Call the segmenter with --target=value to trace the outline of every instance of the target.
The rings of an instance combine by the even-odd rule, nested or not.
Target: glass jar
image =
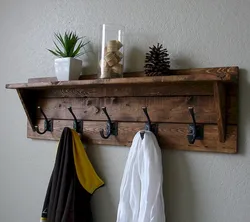
[[[101,78],[114,78],[123,77],[124,57],[124,33],[125,29],[124,27],[120,25],[108,24],[102,24],[101,27],[100,41],[101,45],[99,52],[99,60],[98,77]]]

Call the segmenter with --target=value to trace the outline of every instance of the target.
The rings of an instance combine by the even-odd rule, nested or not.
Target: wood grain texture
[[[156,86],[152,85],[135,87],[127,86],[123,86],[117,87],[113,86],[101,87],[94,87],[62,89],[51,89],[39,90],[39,97],[49,98],[51,97],[74,98],[81,97],[79,98],[86,97],[90,98],[111,97],[131,97],[135,96],[140,97],[166,96],[208,96],[214,94],[213,87],[213,83],[211,82],[206,83],[202,82],[190,82],[188,83],[169,83],[163,86]],[[238,89],[237,84],[226,84],[227,94],[229,96],[233,96],[237,95],[237,91]]]
[[[160,85],[168,83],[177,82],[198,82],[196,81],[203,82],[217,81],[230,82],[238,82],[238,67],[221,67],[219,68],[203,68],[195,69],[179,70],[175,70],[175,75],[167,76],[142,77],[115,78],[111,79],[101,79],[79,80],[69,81],[41,82],[23,83],[11,84],[7,84],[6,88],[10,89],[27,88],[35,89],[58,88],[70,88],[92,86],[97,86],[118,85],[116,86],[132,84],[136,86],[137,85],[144,85],[151,84]]]
[[[204,125],[204,140],[196,140],[195,144],[191,145],[188,143],[186,135],[187,135],[187,124],[159,124],[159,136],[158,138],[161,148],[166,149],[186,150],[191,151],[216,152],[227,153],[237,153],[237,126],[227,126],[227,132],[226,139],[225,143],[221,143],[217,140],[218,136],[218,129],[216,125]],[[89,144],[119,145],[126,146],[130,146],[132,142],[134,136],[137,131],[144,129],[144,123],[136,123],[118,122],[118,136],[116,137],[112,136],[106,140],[101,138],[99,133],[100,129],[105,128],[105,122],[84,121],[84,131],[83,142]],[[59,140],[62,131],[64,127],[72,127],[72,121],[64,120],[55,120],[54,123],[54,130],[52,133],[48,132],[43,135],[38,135],[35,131],[34,133],[29,125],[28,127],[28,137],[34,139]],[[39,121],[39,127],[42,128],[43,126],[43,121]]]
[[[68,110],[67,107],[71,106],[76,116],[80,119],[97,121],[102,120],[106,120],[106,116],[101,111],[101,107],[105,106],[112,120],[119,121],[128,121],[145,122],[146,120],[145,116],[142,110],[144,106],[148,107],[148,111],[151,121],[155,122],[190,123],[191,119],[188,112],[188,107],[192,106],[196,107],[196,118],[198,123],[217,123],[217,118],[214,106],[214,100],[212,96],[195,96],[193,97],[130,97],[108,98],[62,98],[40,99],[38,100],[39,106],[41,106],[48,117],[56,119],[72,119],[72,116]],[[37,112],[37,118],[42,118],[41,114]]]
[[[219,67],[215,68],[201,68],[189,69],[177,70],[173,70],[173,74],[176,75],[193,75],[210,76],[215,76],[221,80],[227,80],[236,81],[238,80],[239,68],[237,67]]]
[[[142,110],[142,107],[147,106],[151,121],[156,122],[179,123],[190,123],[191,121],[188,111],[188,106],[195,106],[196,119],[198,123],[217,123],[217,112],[215,108],[214,97],[212,96],[189,96],[187,97],[129,97],[107,98],[42,98],[38,100],[38,104],[42,107],[44,111],[49,118],[60,119],[73,119],[67,108],[71,106],[76,116],[80,119],[97,121],[102,120],[106,120],[106,116],[101,111],[101,107],[105,106],[112,120],[119,121],[126,121],[145,122],[145,116]],[[235,104],[236,100],[232,97],[233,101],[230,102],[227,111],[227,116],[229,124],[236,124],[236,115]],[[43,118],[41,113],[37,113],[37,118]]]
[[[53,89],[39,90],[40,97],[48,98],[53,97],[74,98],[81,97],[79,98],[86,97],[96,98],[105,97],[131,97],[135,96],[139,97],[144,96],[142,97],[163,96],[186,96],[193,95],[191,96],[198,95],[213,95],[213,83],[202,83],[190,82],[188,83],[169,83],[162,86],[161,85],[155,86],[156,85],[139,86],[135,87],[129,86],[122,86],[118,87],[114,86],[98,87],[72,88],[73,89]]]
[[[32,83],[47,82],[52,82],[57,81],[57,78],[55,77],[42,77],[38,78],[30,78],[28,79],[28,83]]]
[[[214,84],[214,97],[215,107],[217,115],[217,123],[218,127],[219,139],[220,142],[224,142],[226,133],[225,131],[226,129],[226,122],[225,124],[226,118],[226,93],[224,85],[218,82],[217,82],[215,83]]]
[[[239,85],[235,83],[227,83],[225,84],[224,84],[226,91],[226,96],[234,96],[238,97],[238,93],[239,87],[238,87]]]

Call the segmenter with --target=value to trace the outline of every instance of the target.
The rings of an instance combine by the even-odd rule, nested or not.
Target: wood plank
[[[213,75],[217,77],[222,80],[230,79],[233,80],[238,80],[239,68],[240,67],[216,67],[214,68],[203,68],[187,69],[173,70],[173,74],[176,75],[188,75],[186,74],[193,75],[201,75],[205,76],[206,75],[211,76]]]
[[[225,124],[226,116],[226,93],[224,85],[218,82],[214,83],[214,97],[215,107],[217,114],[217,120],[219,137],[219,141],[221,142],[225,142],[225,138],[226,132],[225,133],[226,127],[226,122]]]
[[[238,84],[232,83],[225,83],[227,84],[223,84],[225,85],[226,93],[227,96],[238,96],[238,91],[239,89]]]
[[[67,108],[71,106],[77,118],[87,120],[97,121],[102,120],[106,120],[106,116],[101,111],[101,107],[106,106],[108,112],[112,120],[118,121],[145,122],[146,119],[141,107],[147,106],[149,115],[153,122],[183,123],[191,123],[191,119],[189,115],[188,108],[190,106],[194,106],[196,113],[196,119],[198,123],[217,123],[217,115],[214,106],[214,100],[213,96],[194,96],[192,97],[129,97],[107,98],[56,98],[46,99],[42,98],[38,100],[38,103],[43,109],[48,118],[59,119],[72,119],[72,116]],[[37,118],[43,118],[40,112],[37,113]]]
[[[51,99],[41,98],[38,100],[38,104],[42,107],[44,111],[49,118],[60,119],[73,119],[67,108],[71,106],[77,118],[87,120],[106,120],[106,116],[101,111],[101,107],[106,106],[109,114],[112,119],[118,121],[145,121],[145,117],[141,108],[144,106],[148,106],[148,110],[151,120],[155,122],[170,122],[174,123],[176,122],[189,123],[191,120],[188,111],[188,106],[194,106],[196,111],[196,118],[198,123],[217,123],[217,114],[215,108],[213,96],[197,96],[192,97],[131,97],[109,98],[49,98]],[[230,124],[237,124],[237,102],[236,97],[230,97],[227,109],[227,122]],[[41,113],[37,113],[37,118],[43,118]]]
[[[27,88],[38,88],[42,89],[51,88],[65,88],[86,87],[92,85],[92,86],[115,85],[128,85],[132,84],[136,87],[137,85],[158,84],[164,84],[174,82],[193,82],[197,81],[202,82],[202,81],[207,82],[216,81],[231,82],[237,82],[238,78],[238,67],[221,67],[219,68],[206,68],[183,70],[176,70],[176,75],[166,76],[142,77],[119,78],[107,79],[98,79],[66,81],[44,82],[24,83],[10,84],[6,84],[6,88],[10,89]]]
[[[92,98],[109,97],[131,97],[135,96],[139,97],[144,96],[142,97],[163,96],[205,96],[214,95],[213,87],[213,83],[195,83],[189,82],[191,83],[170,83],[163,86],[157,86],[151,85],[147,86],[145,91],[145,87],[137,87],[125,86],[117,87],[113,86],[101,87],[79,88],[69,89],[53,89],[39,90],[39,97],[47,98],[56,97],[70,98],[75,97],[88,97]],[[238,87],[235,83],[231,85],[226,85],[227,96],[234,96],[238,95]]]
[[[39,96],[44,98],[57,97],[69,98],[76,97],[89,97],[93,98],[108,97],[131,97],[135,96],[139,97],[142,96],[146,97],[146,96],[150,97],[155,96],[186,96],[193,95],[191,96],[198,95],[213,95],[213,83],[202,83],[191,82],[187,83],[170,83],[163,86],[148,85],[147,87],[141,86],[135,87],[127,86],[115,87],[117,86],[97,87],[76,88],[70,89],[48,89],[39,91]]]
[[[89,87],[79,88],[59,89],[55,89],[39,90],[39,97],[111,97],[115,95],[116,97],[137,96],[173,96],[196,95],[213,95],[213,83],[207,82],[182,82],[180,83],[169,83],[163,86],[154,86],[148,85],[146,91],[144,87],[140,87],[122,86],[118,87],[114,86],[100,87]],[[228,83],[224,86],[226,87],[227,95],[232,96],[238,95],[238,85],[234,83]],[[44,77],[42,78],[32,78],[28,80],[29,83],[40,82],[56,81],[56,77]],[[131,75],[136,75],[136,73],[131,73]]]
[[[194,151],[212,152],[231,153],[237,153],[237,126],[227,126],[227,132],[226,139],[225,143],[221,143],[216,139],[218,136],[218,129],[216,125],[205,125],[204,130],[204,140],[196,140],[195,144],[192,145],[188,143],[186,136],[187,134],[187,124],[159,124],[159,143],[162,149],[172,149]],[[105,128],[105,122],[84,121],[84,133],[83,142],[90,144],[118,145],[126,146],[130,146],[134,136],[136,132],[144,128],[144,123],[134,123],[119,122],[118,125],[119,132],[117,137],[111,136],[109,139],[105,140],[101,138],[99,133],[100,129]],[[66,120],[55,120],[54,123],[54,129],[52,133],[48,132],[43,135],[39,135],[35,132],[28,126],[28,137],[33,139],[37,139],[58,140],[64,127],[72,127],[72,121]],[[43,121],[39,121],[39,127],[43,128]]]
[[[42,77],[38,78],[30,78],[28,79],[28,83],[32,83],[47,82],[52,82],[57,81],[57,78],[55,77]]]

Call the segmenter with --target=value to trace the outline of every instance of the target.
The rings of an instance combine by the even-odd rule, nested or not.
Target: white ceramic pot
[[[79,77],[82,71],[82,61],[74,58],[66,57],[68,58],[59,58],[55,59],[55,64],[54,62],[55,69],[55,73],[58,80],[59,81],[65,81],[74,80],[78,80]]]

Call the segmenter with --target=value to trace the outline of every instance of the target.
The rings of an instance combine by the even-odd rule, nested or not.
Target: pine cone
[[[170,65],[170,60],[169,55],[167,49],[164,49],[158,42],[157,46],[149,47],[150,50],[149,53],[146,53],[145,66],[144,65],[145,73],[148,76],[155,76],[166,75],[170,75],[170,69],[169,71]]]

